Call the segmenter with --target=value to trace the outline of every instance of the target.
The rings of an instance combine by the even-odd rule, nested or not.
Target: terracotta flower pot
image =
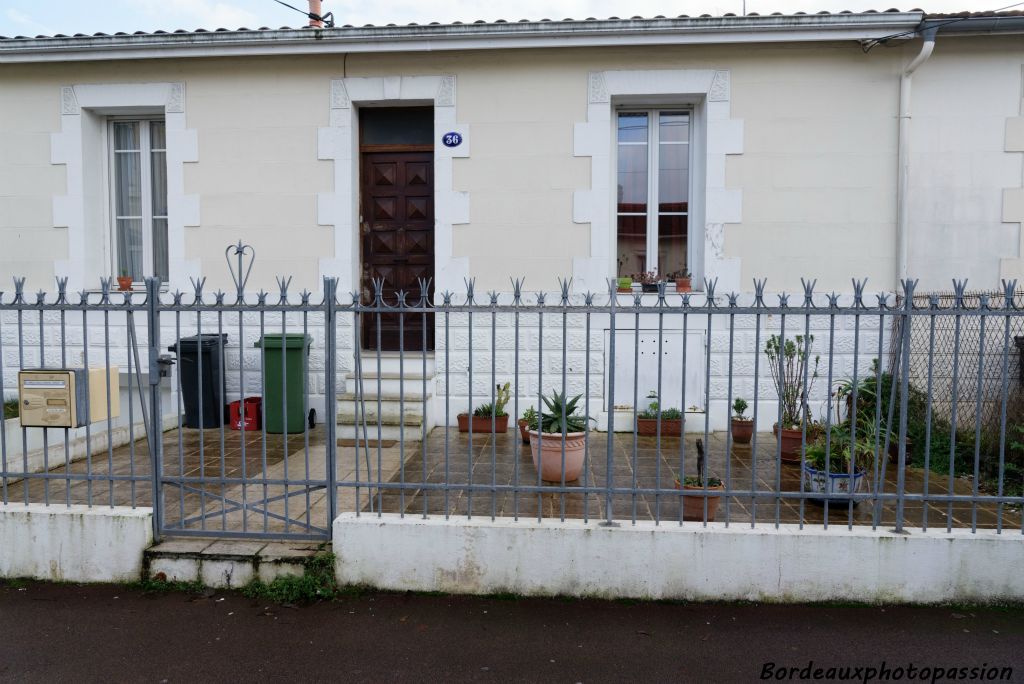
[[[539,471],[543,481],[560,483],[562,479],[562,433],[540,433],[530,430],[529,434],[533,463]],[[581,475],[584,463],[586,442],[584,432],[568,433],[565,437],[565,461],[564,476],[565,482],[577,480]]]
[[[753,420],[732,418],[731,425],[732,439],[734,444],[750,444],[753,432]]]
[[[691,279],[689,276],[684,278],[675,278],[676,290],[678,292],[691,292],[692,288]]]
[[[783,463],[800,465],[801,457],[802,430],[798,428],[797,429],[783,428],[781,431],[781,459]],[[776,423],[773,427],[773,433],[778,437],[779,431],[779,427]],[[812,441],[810,435],[808,435],[808,444]]]
[[[689,521],[704,521],[704,496],[683,496],[683,519]],[[707,496],[707,521],[714,521],[721,497],[715,496]],[[687,491],[697,491],[702,492],[704,488],[700,486],[685,485],[681,488]],[[714,487],[708,487],[707,491],[724,491],[724,486],[720,486]],[[675,485],[676,489],[680,489],[680,482],[677,478]]]
[[[120,291],[127,291],[131,290],[133,280],[131,276],[118,276],[116,280]]]
[[[472,421],[472,431],[475,433],[491,433],[492,429],[492,417],[488,416],[482,417],[465,414],[459,414],[457,417],[459,429],[461,433],[469,432],[470,418]],[[508,414],[501,416],[494,417],[494,429],[495,433],[503,433],[507,432],[508,426]]]
[[[661,436],[681,437],[682,429],[684,419],[661,419]],[[659,419],[637,418],[637,431],[638,435],[647,436],[656,436],[658,427]]]
[[[517,421],[523,445],[524,444],[529,444],[530,441],[529,436],[528,424],[526,420],[521,419]]]

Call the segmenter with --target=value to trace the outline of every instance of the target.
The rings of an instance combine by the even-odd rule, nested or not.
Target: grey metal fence
[[[1007,529],[1021,527],[1024,443],[1011,333],[1024,317],[1014,283],[1005,283],[1000,303],[963,298],[921,305],[909,280],[900,295],[866,296],[864,281],[853,281],[850,295],[817,294],[811,281],[798,296],[768,294],[763,279],[747,294],[719,294],[711,281],[699,292],[676,292],[663,282],[655,292],[575,293],[567,280],[554,295],[526,291],[520,279],[507,292],[478,295],[471,280],[462,293],[435,292],[422,281],[415,296],[390,291],[378,280],[370,293],[339,294],[335,280],[326,278],[322,293],[289,294],[290,279],[279,279],[277,294],[246,294],[246,247],[228,248],[236,292],[206,293],[200,280],[189,294],[162,292],[156,279],[147,281],[145,292],[87,292],[26,295],[19,280],[12,297],[0,296],[0,387],[26,417],[0,422],[0,495],[4,503],[154,506],[157,534],[326,539],[337,513],[579,520],[595,524],[777,524]],[[28,393],[18,373],[93,367],[100,375],[83,374],[85,399],[96,393],[106,405],[103,420],[46,428],[47,414],[62,415],[44,379]],[[976,336],[958,339],[949,385],[938,391],[935,354],[922,371],[907,372],[924,328],[933,348],[939,329],[969,323]],[[949,390],[954,398],[967,387],[997,415],[995,433],[982,431],[982,411],[969,419],[937,410]],[[741,419],[733,420],[737,398],[746,402]],[[975,346],[976,364],[959,363]]]

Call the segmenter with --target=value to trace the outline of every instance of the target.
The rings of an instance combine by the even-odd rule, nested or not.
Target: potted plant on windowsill
[[[849,500],[849,495],[857,493],[862,487],[869,466],[873,457],[873,438],[866,434],[857,438],[855,442],[851,443],[851,435],[846,426],[833,425],[828,433],[822,433],[807,447],[802,478],[802,491],[823,495],[813,500],[822,501],[827,497],[830,501],[846,504]]]
[[[677,292],[683,293],[692,292],[692,274],[685,268],[667,275],[668,279],[674,280]]]
[[[616,281],[617,289],[618,293],[632,293],[632,285],[633,281],[632,278],[627,276],[628,277],[618,277]]]
[[[660,279],[656,271],[650,271],[633,275],[633,279],[641,284],[641,290],[645,293],[657,293]]]
[[[734,401],[732,406],[734,414],[731,420],[731,427],[732,439],[734,444],[748,444],[751,442],[753,430],[753,421],[745,416],[745,412],[748,407],[748,403],[743,398],[737,397]]]
[[[675,481],[675,488],[687,491],[718,491],[724,491],[724,486],[720,478],[706,476],[706,467],[703,440],[697,439],[696,444],[698,454],[697,463],[697,476],[685,476],[682,481],[677,477]],[[690,521],[704,521],[704,497],[694,496],[682,496],[683,504],[683,519]],[[707,496],[707,521],[714,521],[721,496]]]
[[[470,423],[474,433],[506,433],[508,428],[508,414],[504,411],[510,397],[510,382],[503,385],[496,385],[495,402],[482,404],[475,409],[472,416],[464,413],[457,416],[459,432],[470,432]]]
[[[523,413],[522,417],[518,420],[518,424],[523,444],[529,444],[529,431],[537,429],[538,416],[536,410],[533,406],[529,406]]]
[[[127,270],[122,270],[116,280],[118,284],[119,291],[130,291],[133,283],[133,278],[128,274]]]
[[[662,425],[659,433],[663,436],[672,436],[677,437],[681,436],[684,419],[681,410],[673,408],[661,409],[656,393],[652,390],[647,397],[650,401],[646,410],[637,414],[637,434],[647,436],[654,436],[658,434],[658,424]]]
[[[538,423],[539,429],[529,430],[532,459],[535,467],[539,472],[542,480],[549,482],[569,482],[579,479],[584,465],[586,444],[586,433],[590,417],[577,413],[577,404],[583,395],[578,395],[568,400],[564,394],[553,391],[551,397],[542,397],[546,410],[541,411]]]
[[[811,356],[810,351],[815,337],[798,335],[783,342],[779,335],[772,335],[768,339],[764,350],[781,407],[781,421],[773,426],[773,432],[780,441],[782,463],[799,464],[801,447],[804,437],[803,427],[811,428],[807,400],[818,374],[820,356]],[[806,441],[812,441],[809,433]]]

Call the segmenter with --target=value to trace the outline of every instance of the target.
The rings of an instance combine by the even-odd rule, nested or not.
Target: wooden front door
[[[434,274],[434,206],[433,153],[420,151],[363,152],[361,164],[361,252],[362,264],[361,291],[364,304],[372,304],[374,300],[374,279],[384,279],[383,295],[386,304],[397,306],[397,292],[405,291],[407,305],[418,306],[421,296],[420,279],[432,279]],[[381,351],[430,351],[434,349],[433,315],[383,313],[364,315],[362,325],[363,349],[376,350],[379,342]],[[427,296],[433,296],[432,283]]]

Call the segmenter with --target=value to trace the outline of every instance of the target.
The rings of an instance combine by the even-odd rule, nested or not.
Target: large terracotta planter
[[[689,521],[704,521],[704,496],[683,496],[683,519]],[[707,521],[714,521],[721,497],[715,496],[716,497],[709,496],[707,499]],[[702,492],[705,488],[698,486],[684,485],[682,489],[688,491],[695,491]],[[716,487],[708,487],[706,491],[724,491],[724,486],[718,486]],[[676,489],[680,488],[679,480],[676,480]]]
[[[680,437],[682,433],[682,428],[684,419],[661,419],[661,436],[667,436]],[[655,419],[637,418],[637,434],[643,436],[656,436],[657,434],[659,420]]]
[[[459,431],[463,433],[469,432],[470,420],[472,421],[472,431],[475,433],[490,433],[492,430],[492,417],[488,416],[484,417],[472,416],[468,414],[460,414],[457,416]],[[503,433],[507,432],[508,426],[508,414],[501,416],[494,417],[494,431],[497,433]]]
[[[518,426],[523,444],[529,444],[530,440],[529,437],[529,433],[528,424],[526,420],[520,419],[518,422]]]
[[[753,420],[742,420],[734,418],[731,421],[732,440],[734,444],[748,444],[752,441],[753,427]]]
[[[562,433],[540,433],[530,430],[529,434],[533,463],[540,473],[542,481],[561,483],[562,479]],[[564,480],[568,482],[579,479],[584,464],[586,441],[584,432],[568,433],[565,437],[565,457]]]
[[[795,429],[783,428],[781,431],[781,459],[783,463],[800,465],[801,460],[801,446],[803,433],[801,429]],[[779,427],[776,423],[773,427],[773,433],[778,437],[779,431]],[[811,436],[808,434],[808,444],[812,441]]]

